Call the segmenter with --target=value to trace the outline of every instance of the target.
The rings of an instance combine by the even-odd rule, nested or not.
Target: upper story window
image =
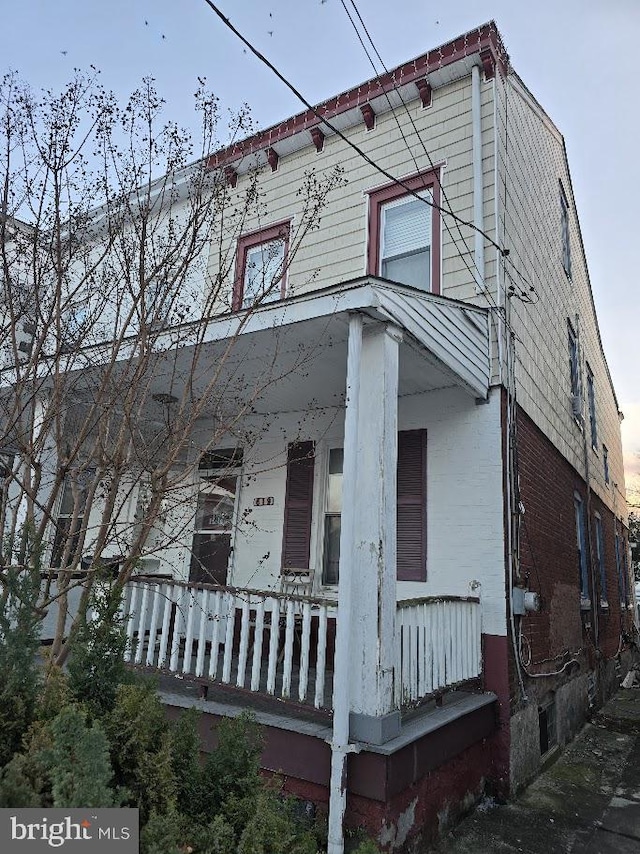
[[[608,451],[607,447],[603,443],[602,447],[603,455],[603,469],[605,484],[609,486],[610,480],[610,476],[608,456]]]
[[[285,296],[286,286],[286,273],[290,226],[290,222],[284,222],[239,238],[236,261],[236,271],[232,307],[234,311],[279,300]]]
[[[587,391],[590,423],[591,441],[593,449],[596,450],[598,446],[598,439],[596,413],[595,394],[594,377],[588,363],[586,367],[587,373]]]
[[[562,258],[563,266],[567,276],[571,277],[571,257],[570,242],[569,219],[569,205],[565,191],[561,181],[560,184],[560,201],[561,223]]]
[[[578,419],[582,419],[582,410],[580,388],[580,383],[577,335],[570,321],[567,323],[570,375],[573,412],[574,416]]]
[[[368,273],[429,292],[440,293],[440,217],[438,207],[440,203],[440,185],[436,173],[432,171],[401,180],[403,185],[394,184],[369,192],[369,238],[367,267]]]

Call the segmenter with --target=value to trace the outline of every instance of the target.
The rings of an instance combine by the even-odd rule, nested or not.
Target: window
[[[626,562],[624,553],[625,548],[623,539],[616,529],[615,540],[615,548],[616,564],[618,576],[619,595],[621,606],[625,607],[628,599],[627,584]]]
[[[75,303],[73,306],[63,311],[60,318],[61,324],[61,349],[63,353],[68,353],[74,349],[82,346],[87,332],[87,325],[89,321],[89,305],[87,301]]]
[[[169,315],[173,300],[170,290],[168,281],[163,279],[153,279],[148,281],[141,295],[141,301],[140,309],[142,321],[150,331],[158,331],[169,326]]]
[[[539,722],[540,752],[542,756],[548,753],[557,743],[557,734],[556,711],[555,701],[553,700],[538,708]]]
[[[582,498],[576,492],[574,499],[578,560],[580,583],[581,609],[589,609],[591,604],[589,596],[588,573],[588,549],[586,533],[586,527],[584,509]]]
[[[202,456],[199,466],[200,483],[198,492],[191,555],[189,581],[222,585],[227,583],[228,570],[238,493],[239,470],[243,458],[242,449],[230,448],[207,452]]]
[[[580,382],[577,335],[570,321],[567,322],[568,337],[569,359],[571,389],[572,405],[572,411],[575,418],[580,421],[582,420],[582,402],[580,390]]]
[[[602,447],[603,455],[603,468],[605,484],[609,485],[610,481],[610,477],[608,457],[608,451],[607,447],[603,443]]]
[[[342,448],[332,448],[329,453],[327,488],[327,497],[324,518],[324,548],[322,584],[327,585],[338,585],[338,575],[340,547],[342,500],[342,488],[344,453]]]
[[[290,222],[278,224],[242,237],[238,241],[236,264],[236,274],[232,305],[234,311],[278,300],[285,297],[285,285]]]
[[[600,604],[602,608],[608,608],[608,602],[604,550],[604,541],[602,521],[600,515],[596,512],[595,517],[596,541],[596,555],[600,578]]]
[[[377,276],[434,293],[440,293],[440,219],[438,207],[440,203],[440,185],[436,173],[432,171],[403,180],[401,185],[393,184],[369,193],[369,240],[367,266],[369,275]],[[418,197],[407,193],[407,189],[416,193]]]
[[[588,363],[586,367],[587,373],[587,389],[589,413],[591,438],[592,448],[597,451],[598,443],[595,397],[594,377]]]
[[[72,565],[78,548],[84,518],[88,484],[94,475],[94,471],[87,471],[73,477],[67,477],[64,482],[57,515],[51,561],[51,567],[60,568]]]
[[[398,438],[397,487],[397,580],[426,581],[426,430],[399,431]],[[323,584],[338,584],[339,569],[342,497],[343,448],[336,448],[329,451],[327,491],[324,520]]]
[[[562,260],[564,270],[569,278],[571,275],[571,259],[570,244],[569,221],[569,206],[562,182],[560,182],[560,201],[561,223]]]

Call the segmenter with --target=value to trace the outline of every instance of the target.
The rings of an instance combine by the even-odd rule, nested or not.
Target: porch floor
[[[160,698],[165,705],[181,708],[194,707],[205,713],[222,717],[234,717],[249,710],[261,724],[315,737],[330,742],[332,735],[332,712],[290,700],[283,700],[265,693],[258,693],[187,674],[181,675],[134,665],[132,669],[156,682]],[[440,699],[427,702],[416,708],[402,710],[402,730],[400,735],[383,745],[367,745],[367,750],[376,753],[391,754],[426,734],[433,733],[445,726],[497,701],[494,694],[471,690],[455,690],[447,693]],[[204,697],[203,686],[207,689]]]

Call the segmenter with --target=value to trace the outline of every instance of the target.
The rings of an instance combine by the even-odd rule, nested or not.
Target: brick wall
[[[542,606],[540,612],[528,614],[522,619],[523,655],[531,660],[528,669],[532,672],[556,671],[571,658],[577,658],[580,665],[569,665],[556,682],[565,681],[580,671],[593,670],[601,658],[610,659],[619,651],[621,635],[631,631],[632,613],[621,607],[615,552],[615,525],[622,535],[622,527],[604,503],[591,491],[590,524],[587,530],[599,588],[599,572],[595,558],[596,550],[594,513],[601,515],[604,537],[604,552],[609,608],[601,608],[599,590],[590,590],[591,600],[597,604],[595,613],[580,610],[580,576],[574,505],[574,493],[580,494],[587,515],[587,487],[582,478],[523,411],[519,409],[517,420],[520,493],[525,512],[521,519],[521,572],[524,585],[540,594]],[[537,684],[532,693],[536,696],[554,687],[545,680],[527,680]]]

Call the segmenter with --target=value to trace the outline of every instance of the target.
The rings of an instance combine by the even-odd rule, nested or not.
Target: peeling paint
[[[399,815],[396,822],[389,825],[385,824],[379,835],[378,840],[383,847],[387,847],[392,851],[401,848],[407,840],[409,834],[415,823],[415,814],[418,800],[416,796],[406,810]]]

